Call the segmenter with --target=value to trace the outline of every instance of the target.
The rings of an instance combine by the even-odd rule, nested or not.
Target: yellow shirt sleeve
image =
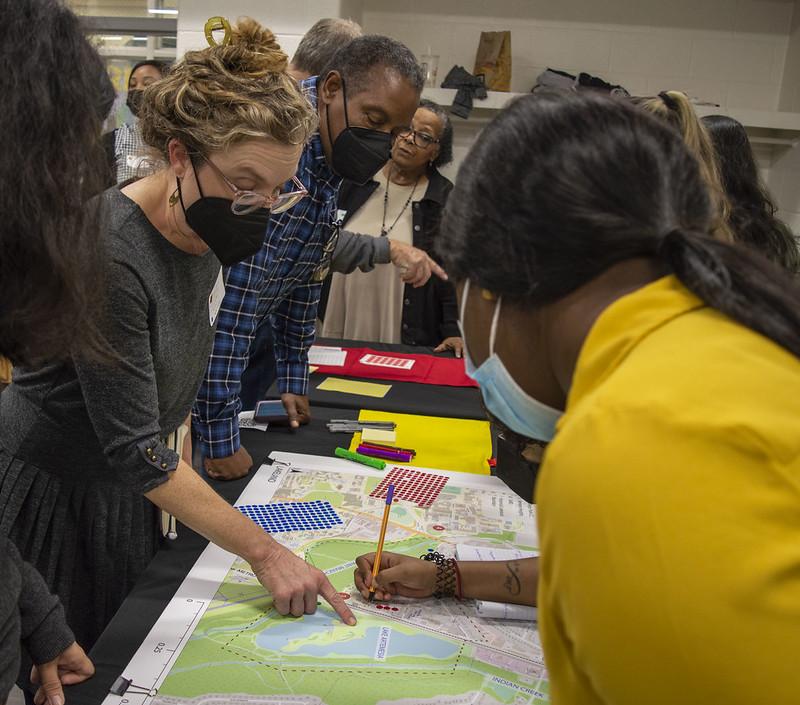
[[[539,619],[554,705],[795,705],[800,702],[800,457],[767,457],[746,429],[719,428],[712,418],[698,424],[703,410],[662,409],[605,399],[573,417],[549,448],[537,487],[541,556]]]

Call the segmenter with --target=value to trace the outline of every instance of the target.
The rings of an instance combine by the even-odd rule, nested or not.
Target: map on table
[[[329,502],[343,522],[324,529],[285,531],[274,537],[325,572],[356,614],[358,626],[346,627],[322,599],[316,614],[299,618],[281,617],[245,562],[211,545],[203,554],[123,674],[151,695],[108,696],[104,704],[129,703],[133,705],[480,705],[545,703],[548,699],[546,674],[535,623],[484,619],[477,614],[473,601],[398,599],[386,604],[366,602],[353,586],[354,557],[374,550],[384,502],[371,496],[383,474],[342,461],[281,453],[273,456],[290,460],[263,467],[244,491],[240,504],[308,502]],[[534,508],[508,491],[497,478],[444,472],[448,480],[434,503],[425,510],[405,501],[393,505],[384,549],[417,557],[432,549],[453,556],[457,543],[496,548],[536,549]]]

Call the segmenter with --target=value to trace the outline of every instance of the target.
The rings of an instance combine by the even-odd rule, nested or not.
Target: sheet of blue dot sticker
[[[317,500],[306,502],[293,502],[246,505],[235,507],[241,512],[247,516],[269,533],[275,533],[293,531],[325,530],[344,523],[328,501]]]

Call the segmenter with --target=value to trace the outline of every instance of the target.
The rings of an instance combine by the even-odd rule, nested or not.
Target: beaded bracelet
[[[461,577],[456,559],[448,558],[438,552],[429,552],[419,557],[423,560],[436,563],[437,567],[437,572],[434,592],[432,596],[438,599],[445,597],[450,597],[455,596],[458,600],[462,600]]]

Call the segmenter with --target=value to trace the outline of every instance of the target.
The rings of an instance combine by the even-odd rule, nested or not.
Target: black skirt
[[[17,458],[0,444],[0,531],[15,543],[23,558],[38,569],[53,592],[59,596],[65,608],[68,622],[81,646],[88,651],[96,641],[158,549],[161,541],[159,509],[141,494],[121,484],[118,479],[93,473],[82,479],[79,472],[59,473],[40,469]]]

